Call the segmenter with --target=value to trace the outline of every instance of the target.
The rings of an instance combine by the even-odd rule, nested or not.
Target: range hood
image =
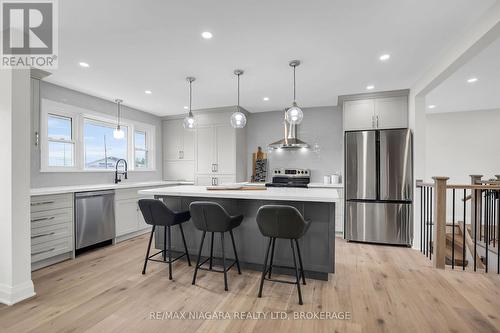
[[[309,145],[305,142],[297,138],[297,125],[293,124],[289,124],[285,119],[284,122],[284,138],[268,145],[269,148],[278,149],[280,148],[285,149],[309,148]]]

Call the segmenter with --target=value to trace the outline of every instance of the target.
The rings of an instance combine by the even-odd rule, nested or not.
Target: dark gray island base
[[[195,197],[158,195],[154,198],[163,199],[167,206],[173,210],[188,210],[190,202],[197,201],[207,201],[218,202],[232,215],[244,214],[244,219],[241,225],[233,230],[237,250],[242,269],[261,270],[263,263],[268,242],[268,239],[261,235],[256,222],[256,215],[260,206],[267,204],[284,204],[296,207],[311,224],[308,231],[299,241],[306,277],[322,280],[328,280],[328,273],[334,273],[335,265],[335,202],[327,202],[295,201],[245,199],[203,197]],[[202,233],[195,228],[191,221],[183,225],[188,249],[194,269]],[[274,265],[285,266],[293,266],[292,252],[289,240],[277,240],[274,258]],[[172,252],[184,252],[180,231],[178,225],[171,228]],[[158,226],[155,233],[155,247],[163,250],[164,229]],[[221,258],[220,234],[216,233],[214,239],[214,257]],[[207,233],[204,244],[202,257],[209,257],[211,233]],[[226,239],[226,260],[234,258],[229,235]],[[273,268],[273,272],[287,274],[295,274],[292,270]],[[221,264],[216,259],[215,264]]]

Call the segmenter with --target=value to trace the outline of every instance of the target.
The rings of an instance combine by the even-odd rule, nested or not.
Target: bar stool
[[[301,213],[295,207],[284,205],[264,205],[259,208],[256,219],[258,224],[259,229],[263,236],[269,237],[269,241],[264,261],[258,297],[262,297],[262,293],[264,280],[283,283],[296,284],[298,292],[299,304],[303,305],[300,283],[300,276],[304,285],[306,284],[303,266],[298,240],[305,234],[309,227],[310,221],[305,221]],[[286,268],[295,270],[296,282],[291,281],[274,279],[271,278],[275,244],[277,238],[282,239],[289,239],[292,251],[294,267],[282,266],[275,265],[274,267]],[[297,266],[294,242],[296,247],[298,259],[300,267],[300,274]],[[270,263],[268,268],[268,260],[271,247],[272,247]],[[269,276],[266,278],[266,273]]]
[[[148,261],[152,261],[168,263],[169,267],[169,279],[172,280],[172,263],[184,256],[187,256],[188,265],[191,266],[191,263],[182,226],[181,224],[190,220],[190,215],[189,211],[184,211],[176,212],[169,209],[161,200],[151,199],[141,199],[138,203],[146,223],[153,226],[150,236],[142,273],[145,274]],[[180,229],[184,246],[185,252],[172,260],[171,241],[171,226],[178,225]],[[164,226],[164,235],[163,250],[160,251],[150,256],[150,249],[154,233],[157,226]],[[160,253],[163,254],[163,260],[152,259]],[[167,235],[168,237],[168,250],[167,247]],[[168,261],[166,258],[168,252]]]
[[[224,273],[224,281],[225,291],[228,291],[227,271],[237,264],[238,274],[241,274],[240,264],[239,262],[232,230],[241,224],[243,220],[243,215],[231,216],[227,212],[220,204],[213,202],[198,201],[190,203],[190,211],[195,227],[203,232],[192,282],[195,286],[197,273],[198,269]],[[220,233],[221,237],[222,251],[222,258],[223,270],[219,270],[213,269],[213,251],[214,233]],[[226,267],[226,260],[224,240],[224,236],[225,232],[229,232],[231,238],[235,259],[230,265]],[[210,256],[200,263],[204,240],[207,232],[211,232]],[[201,267],[209,260],[209,269]]]

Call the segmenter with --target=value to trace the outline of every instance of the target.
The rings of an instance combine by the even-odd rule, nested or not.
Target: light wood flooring
[[[229,275],[229,292],[224,292],[222,274],[200,271],[196,286],[191,285],[193,268],[184,261],[174,263],[174,281],[168,281],[167,265],[150,262],[146,276],[141,275],[142,262],[147,242],[146,235],[122,243],[82,255],[75,260],[68,261],[34,272],[33,275],[37,296],[10,307],[0,305],[0,332],[218,332],[400,332],[500,332],[500,279],[499,275],[435,270],[430,267],[430,262],[417,251],[405,248],[350,243],[337,239],[337,273],[332,275],[329,282],[310,280],[303,288],[304,306],[297,305],[296,286],[266,282],[262,299],[256,297],[260,276],[258,272],[246,270],[241,276],[232,270]],[[188,311],[209,312],[217,311],[250,312],[285,311],[291,319],[285,320],[152,320],[150,312]],[[323,311],[350,312],[351,320],[293,320],[294,311]]]

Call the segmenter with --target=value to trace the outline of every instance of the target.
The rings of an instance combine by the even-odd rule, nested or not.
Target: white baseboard
[[[0,284],[0,303],[2,303],[10,306],[23,300],[32,297],[36,295],[34,288],[33,282],[30,280],[23,283],[13,286],[9,286],[4,284]]]
[[[116,243],[114,244],[121,242],[138,236],[143,234],[150,233],[151,231],[151,227],[146,227],[146,228],[130,233],[123,235],[115,237],[114,242]]]

